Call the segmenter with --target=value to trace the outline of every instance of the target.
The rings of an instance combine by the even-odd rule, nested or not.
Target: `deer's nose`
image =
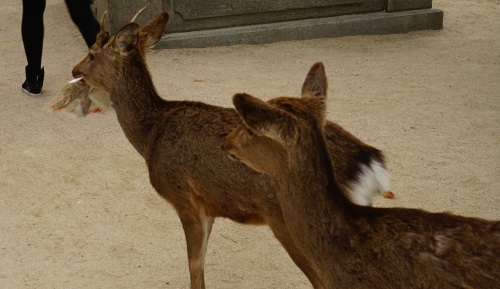
[[[78,78],[78,77],[82,77],[82,76],[80,72],[76,66],[72,71],[72,73],[73,77]]]

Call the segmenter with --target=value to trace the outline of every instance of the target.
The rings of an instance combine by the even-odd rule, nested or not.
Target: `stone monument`
[[[106,9],[109,16],[105,23],[113,34],[129,21],[136,11],[148,3],[151,4],[139,19],[139,24],[143,24],[162,11],[167,11],[170,17],[165,34],[157,45],[156,48],[185,48],[219,46],[242,44],[259,44],[290,40],[297,40],[355,35],[405,33],[413,30],[432,29],[443,29],[443,11],[432,8],[432,0],[253,0],[137,0],[133,1],[115,0],[94,0],[94,6],[99,17]]]

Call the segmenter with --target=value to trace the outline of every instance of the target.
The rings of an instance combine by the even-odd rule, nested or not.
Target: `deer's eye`
[[[94,55],[90,53],[88,55],[89,60],[92,61],[94,60]]]
[[[253,136],[254,133],[249,129],[248,128],[245,130],[246,134],[248,134],[249,136]]]

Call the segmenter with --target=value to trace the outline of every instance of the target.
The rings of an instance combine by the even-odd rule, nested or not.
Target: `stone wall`
[[[170,16],[165,35],[157,46],[161,48],[202,47],[225,45],[269,43],[279,41],[342,36],[348,35],[402,33],[422,29],[442,29],[443,12],[432,8],[432,0],[277,0],[273,1],[263,0],[142,0],[129,1],[117,0],[95,0],[94,5],[98,16],[108,9],[107,27],[113,34],[129,21],[135,12],[148,3],[152,3],[138,20],[141,25],[162,11],[167,11]]]

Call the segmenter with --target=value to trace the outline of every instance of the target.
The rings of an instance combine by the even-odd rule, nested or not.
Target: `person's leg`
[[[22,0],[23,8],[21,32],[23,43],[28,64],[26,67],[26,80],[22,86],[24,92],[30,95],[40,95],[43,84],[44,75],[44,71],[41,67],[41,63],[43,47],[44,30],[43,17],[46,4],[46,0]]]
[[[83,37],[86,43],[89,48],[94,44],[96,40],[96,36],[100,30],[100,26],[98,22],[95,18],[93,13],[91,9],[92,0],[65,0],[68,10],[73,21],[75,23]]]

